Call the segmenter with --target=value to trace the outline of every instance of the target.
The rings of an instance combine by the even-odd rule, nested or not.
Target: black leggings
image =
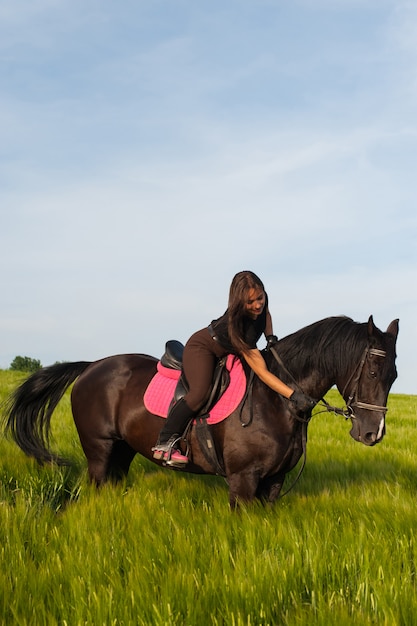
[[[204,404],[208,400],[211,390],[214,371],[218,359],[226,355],[227,351],[211,336],[207,328],[203,328],[192,335],[184,347],[183,360],[183,371],[189,387],[189,390],[184,399],[191,410],[197,412]]]

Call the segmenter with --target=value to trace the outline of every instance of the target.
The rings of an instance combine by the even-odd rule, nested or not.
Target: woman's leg
[[[195,411],[191,410],[187,404],[184,397],[182,398],[170,408],[167,418],[162,429],[161,429],[156,447],[160,447],[165,445],[173,438],[178,439],[184,431],[188,423],[195,415]]]
[[[199,331],[192,336],[185,346],[183,356],[183,371],[189,390],[187,394],[172,406],[160,434],[154,450],[154,458],[160,459],[165,458],[172,443],[181,436],[190,420],[195,416],[208,398],[211,389],[213,374],[217,359],[216,355],[212,353],[210,349],[212,339],[205,330]],[[187,458],[180,453],[182,460],[178,459],[178,462],[186,462]]]
[[[218,358],[210,349],[213,339],[209,336],[208,341],[206,337],[207,332],[200,331],[192,336],[185,346],[183,356],[183,371],[188,387],[188,391],[184,398],[189,408],[196,413],[201,409],[209,397],[213,381],[214,372]]]

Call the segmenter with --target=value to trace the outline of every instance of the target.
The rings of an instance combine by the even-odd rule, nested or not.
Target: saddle
[[[247,381],[240,359],[233,355],[229,355],[219,360],[214,372],[212,389],[207,403],[191,423],[194,423],[201,450],[218,475],[224,476],[224,468],[217,452],[210,428],[211,426],[224,420],[239,406],[245,394]],[[166,418],[172,404],[177,401],[188,392],[188,383],[182,371],[182,361],[184,346],[179,341],[171,340],[166,343],[164,354],[157,364],[157,371],[147,387],[144,396],[144,403],[146,408],[150,413]]]
[[[160,361],[162,367],[181,372],[177,384],[175,388],[174,395],[169,408],[180,399],[185,396],[189,389],[189,386],[182,368],[182,360],[184,347],[182,343],[176,340],[169,340],[166,344],[164,354]],[[216,403],[230,385],[230,373],[226,366],[227,357],[218,360],[213,374],[212,387],[209,398],[205,406],[201,409],[200,413],[207,414],[212,406]]]

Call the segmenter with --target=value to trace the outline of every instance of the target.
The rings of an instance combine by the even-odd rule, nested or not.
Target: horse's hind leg
[[[114,441],[108,440],[97,442],[89,442],[87,446],[80,437],[83,449],[87,460],[89,481],[97,486],[99,486],[108,480],[108,473],[109,461]]]
[[[109,461],[107,475],[112,482],[118,482],[126,478],[132,461],[136,453],[136,451],[123,440],[116,440],[113,444],[112,450]]]
[[[84,452],[87,459],[89,480],[98,486],[108,481],[117,482],[121,480],[127,476],[130,465],[136,453],[126,442],[119,440],[106,439],[106,440],[91,442],[87,445],[83,445]]]

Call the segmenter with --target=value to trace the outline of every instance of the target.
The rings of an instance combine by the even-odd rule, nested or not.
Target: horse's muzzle
[[[351,437],[357,441],[369,446],[373,446],[378,443],[381,442],[385,434],[385,416],[383,416],[377,424],[370,424],[369,422],[363,423],[356,417],[352,415],[352,427],[350,433]]]

